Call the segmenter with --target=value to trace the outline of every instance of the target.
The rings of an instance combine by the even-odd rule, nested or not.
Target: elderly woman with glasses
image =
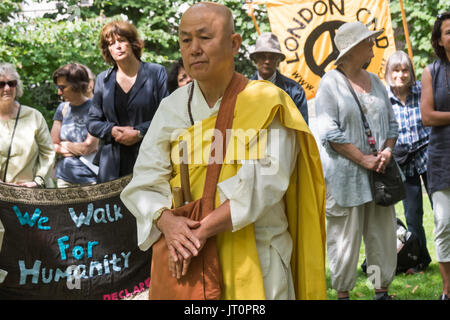
[[[94,158],[98,143],[98,139],[90,135],[87,130],[88,113],[93,101],[88,96],[88,92],[90,80],[88,71],[82,64],[72,63],[61,67],[54,72],[53,76],[53,80],[58,89],[58,93],[64,101],[58,107],[55,113],[51,134],[56,153],[61,156],[56,165],[55,175],[58,187],[65,187],[96,183],[97,179],[96,168],[92,166],[90,159]]]
[[[427,268],[431,260],[426,244],[426,237],[423,225],[423,212],[422,180],[427,192],[427,173],[428,147],[430,131],[430,127],[425,127],[421,119],[420,107],[421,89],[421,82],[416,80],[413,65],[408,55],[402,51],[397,51],[390,55],[386,68],[385,78],[388,92],[399,127],[399,135],[393,153],[394,157],[402,170],[406,178],[405,183],[406,197],[403,201],[403,205],[408,229],[418,237],[420,248],[420,255],[416,266],[412,270],[418,272]]]
[[[8,63],[0,63],[0,178],[0,182],[28,187],[43,187],[52,185],[51,174],[55,157],[55,153],[47,124],[41,113],[37,110],[19,103],[16,99],[22,96],[23,92],[23,86],[19,75],[14,66]]]
[[[437,258],[443,282],[443,292],[440,299],[449,301],[450,295],[450,180],[450,11],[438,15],[432,30],[431,41],[435,53],[438,58],[424,69],[422,77],[422,86],[421,109],[423,123],[431,128],[430,140],[428,150],[429,154],[428,169],[428,180],[430,192],[432,196],[435,225],[435,245]]]
[[[374,55],[373,49],[375,37],[379,36],[383,31],[370,31],[362,22],[350,22],[342,25],[337,31],[334,41],[340,53],[336,60],[337,70],[328,71],[322,79],[317,92],[315,104],[320,138],[324,148],[324,171],[327,189],[326,211],[327,225],[327,245],[332,286],[338,293],[338,299],[349,299],[349,293],[356,283],[356,272],[361,242],[363,237],[367,259],[367,269],[375,288],[375,300],[391,300],[387,290],[395,275],[397,261],[396,242],[396,224],[394,206],[385,207],[377,205],[373,198],[370,180],[372,171],[383,172],[391,157],[391,151],[395,144],[398,133],[398,126],[385,86],[376,75],[365,70]],[[371,140],[366,135],[359,108],[350,88],[355,92],[372,131]],[[370,146],[374,144],[377,151],[374,155]]]

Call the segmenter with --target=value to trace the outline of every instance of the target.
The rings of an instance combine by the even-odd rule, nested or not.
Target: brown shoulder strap
[[[204,202],[204,212],[209,213],[214,209],[214,202],[217,185],[222,165],[225,155],[227,145],[226,130],[232,127],[235,106],[238,94],[245,88],[248,82],[247,78],[241,74],[235,72],[231,81],[226,90],[222,99],[215,125],[215,132],[221,132],[220,140],[214,136],[211,145],[211,151],[209,163],[207,170],[203,195],[202,198]],[[218,155],[217,152],[223,153]]]

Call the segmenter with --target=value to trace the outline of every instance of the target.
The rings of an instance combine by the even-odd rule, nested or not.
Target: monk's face
[[[206,7],[198,6],[191,8],[185,12],[181,20],[179,30],[179,40],[181,53],[186,71],[192,77],[200,82],[205,81],[215,81],[229,72],[234,72],[234,56],[238,51],[241,43],[241,39],[239,35],[232,32],[232,28],[227,17],[222,14],[220,10],[211,10]]]

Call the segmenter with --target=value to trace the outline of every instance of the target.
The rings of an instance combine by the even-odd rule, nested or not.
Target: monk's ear
[[[233,55],[236,55],[238,53],[242,43],[242,38],[240,34],[234,33],[231,35],[232,39],[232,43]]]

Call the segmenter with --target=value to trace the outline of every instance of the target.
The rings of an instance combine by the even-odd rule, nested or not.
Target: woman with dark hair
[[[426,237],[423,225],[423,212],[422,180],[427,192],[427,164],[428,156],[427,147],[429,142],[430,128],[423,125],[420,111],[421,83],[417,81],[412,63],[408,55],[402,51],[397,51],[389,56],[386,68],[385,79],[388,85],[387,89],[392,106],[399,126],[398,130],[399,134],[393,153],[405,176],[406,197],[403,201],[404,211],[408,228],[412,232],[418,237],[420,245],[420,257],[412,271],[417,272],[425,269],[430,264],[431,260],[426,244]]]
[[[176,90],[176,89],[185,85],[189,83],[193,80],[188,74],[185,69],[183,64],[183,60],[180,58],[177,62],[172,65],[168,73],[167,88],[170,94],[171,93]]]
[[[432,126],[428,151],[429,155],[428,166],[428,186],[432,195],[435,226],[435,241],[436,253],[443,282],[443,292],[440,299],[448,300],[450,296],[450,182],[450,57],[450,11],[437,16],[432,32],[431,43],[438,58],[424,69],[422,76],[422,91],[421,104],[422,120],[425,125]]]
[[[93,96],[94,87],[95,87],[96,76],[87,66],[82,64],[76,63],[76,64],[81,66],[85,68],[88,74],[89,78],[89,84],[87,90],[85,94],[88,98],[92,98]]]
[[[53,118],[54,122],[51,131],[51,135],[56,153],[61,156],[56,165],[55,177],[57,178],[57,185],[59,188],[79,185],[84,184],[94,184],[97,180],[95,169],[91,169],[89,162],[89,158],[93,158],[97,149],[98,139],[89,134],[86,126],[88,113],[93,101],[88,96],[89,85],[90,81],[89,74],[85,67],[80,64],[72,63],[61,67],[54,72],[53,76],[53,80],[57,87],[58,93],[64,101],[58,107]]]
[[[169,94],[166,88],[167,74],[164,67],[158,64],[142,62],[140,58],[144,44],[138,37],[137,27],[126,21],[112,21],[104,26],[100,35],[100,48],[105,61],[114,66],[98,75],[94,91],[93,104],[89,112],[88,130],[90,134],[103,140],[103,145],[100,152],[98,182],[106,182],[132,173],[142,139],[147,131],[154,114],[162,99]]]

